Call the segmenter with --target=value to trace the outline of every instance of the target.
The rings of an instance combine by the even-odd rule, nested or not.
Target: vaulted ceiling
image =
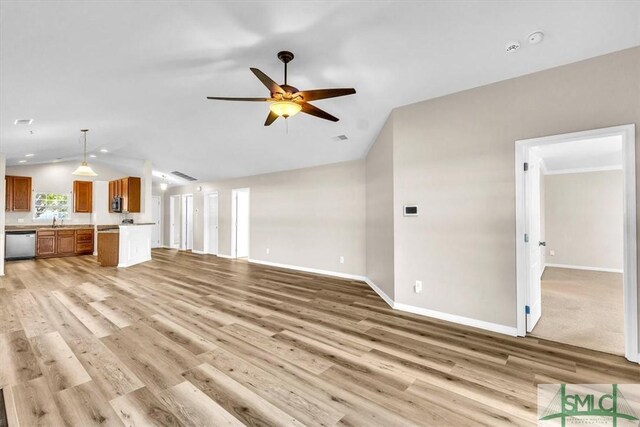
[[[0,8],[0,148],[12,166],[29,154],[28,163],[77,158],[81,151],[79,129],[89,128],[89,151],[98,156],[91,161],[128,167],[149,158],[159,172],[178,170],[202,180],[213,180],[357,159],[365,155],[391,110],[395,107],[615,51],[640,44],[640,2],[513,1],[509,2],[313,2],[196,2],[2,1]],[[275,53],[289,49],[297,55],[289,68],[289,83],[299,88],[356,87],[357,95],[315,102],[317,106],[342,119],[337,124],[301,114],[268,127],[263,126],[269,106],[259,103],[225,103],[206,100],[206,95],[264,97],[268,92],[248,69],[256,66],[276,80],[282,82],[282,66]],[[544,42],[529,46],[526,36],[536,30],[545,32]],[[505,53],[505,45],[519,39],[523,48],[512,54]],[[31,126],[13,125],[16,119],[35,119]],[[337,135],[347,135],[348,141],[336,140]]]

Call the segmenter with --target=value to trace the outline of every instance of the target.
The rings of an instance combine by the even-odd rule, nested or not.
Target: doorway
[[[151,248],[157,248],[162,246],[162,226],[161,203],[161,196],[152,196],[152,221],[154,224],[152,232]]]
[[[181,239],[181,195],[170,196],[170,234],[169,238],[170,240],[169,244],[170,248],[176,249],[180,249]]]
[[[584,182],[584,172],[604,171],[602,164],[580,164],[588,160],[603,163],[609,158],[603,152],[589,156],[584,154],[595,148],[613,151],[616,142],[619,147],[619,168],[621,172],[620,206],[618,212],[622,232],[620,261],[623,272],[620,283],[617,311],[623,313],[619,328],[624,338],[619,351],[630,361],[638,362],[636,227],[635,167],[635,125],[628,125],[517,141],[516,146],[516,199],[517,323],[518,335],[523,336],[543,330],[550,331],[548,320],[552,315],[565,316],[564,321],[578,329],[572,344],[590,348],[595,342],[589,334],[605,333],[603,324],[597,322],[597,310],[601,309],[602,301],[598,301],[597,293],[609,292],[603,287],[587,302],[589,286],[603,286],[594,282],[592,268],[585,268],[572,260],[571,265],[548,263],[555,256],[554,249],[547,247],[547,238],[554,238],[554,248],[562,248],[561,255],[566,256],[570,248],[592,231],[588,225],[572,232],[567,225],[562,239],[558,238],[559,233],[547,226],[545,216],[546,203],[557,203],[558,198],[575,212],[575,205],[581,193],[592,199],[597,197],[581,184],[565,187],[555,198],[545,197],[552,175],[546,175],[550,153],[572,153],[563,160],[567,166],[563,172],[581,175],[573,181]],[[581,243],[582,247],[573,248],[573,253],[584,257],[587,244]],[[591,213],[584,209],[572,221],[581,221]],[[574,298],[562,300],[555,297],[563,293]],[[599,241],[591,245],[600,250]],[[556,308],[552,301],[562,301]],[[563,341],[553,336],[547,339]],[[593,325],[588,325],[587,320],[593,320]],[[576,227],[574,222],[564,224]],[[566,285],[568,279],[573,287]]]
[[[206,195],[204,209],[204,251],[209,254],[218,255],[218,193],[214,192]]]
[[[180,249],[185,250],[193,250],[193,194],[187,194],[182,196],[181,225],[181,232]]]
[[[250,214],[250,188],[232,189],[232,253],[232,257],[237,258],[249,258],[249,252]]]

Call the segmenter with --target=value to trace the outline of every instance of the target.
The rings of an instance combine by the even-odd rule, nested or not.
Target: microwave
[[[111,211],[114,212],[122,212],[122,198],[120,197],[114,197],[111,202]]]

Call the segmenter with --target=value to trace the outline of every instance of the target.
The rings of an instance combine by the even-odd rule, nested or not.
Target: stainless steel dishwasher
[[[5,232],[5,260],[30,259],[35,257],[36,249],[36,232],[32,230],[15,230]]]

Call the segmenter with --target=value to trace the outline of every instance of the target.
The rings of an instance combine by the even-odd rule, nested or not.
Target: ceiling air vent
[[[14,122],[15,125],[30,125],[33,123],[33,119],[16,119]]]
[[[178,171],[172,171],[171,174],[188,181],[197,181],[197,179],[195,178]]]
[[[334,140],[341,141],[348,140],[348,137],[346,135],[342,134],[343,135],[339,135],[333,138]]]

